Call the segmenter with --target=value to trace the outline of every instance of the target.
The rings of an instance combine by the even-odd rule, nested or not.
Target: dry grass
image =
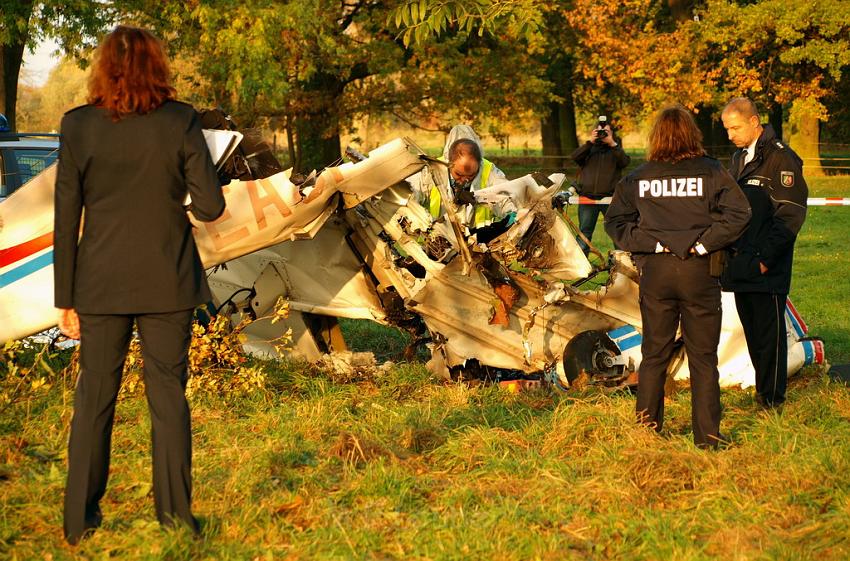
[[[124,559],[716,559],[847,559],[850,555],[850,422],[850,392],[814,370],[793,381],[789,402],[781,416],[758,411],[746,391],[724,391],[724,431],[733,436],[732,447],[716,453],[694,448],[687,426],[690,417],[688,392],[677,393],[667,405],[669,428],[660,436],[633,423],[633,395],[585,392],[575,397],[541,390],[511,395],[494,387],[435,384],[420,366],[400,365],[378,378],[341,383],[319,374],[305,375],[290,367],[268,375],[277,388],[232,402],[210,397],[194,399],[195,509],[204,522],[204,538],[194,542],[185,534],[161,531],[154,521],[151,496],[147,414],[143,398],[132,395],[118,405],[110,489],[103,502],[105,526],[76,550],[64,545],[60,534],[69,387],[58,384],[29,405],[29,418],[4,419],[0,457],[0,558],[17,559],[119,558]],[[396,396],[396,387],[405,387],[405,398]]]

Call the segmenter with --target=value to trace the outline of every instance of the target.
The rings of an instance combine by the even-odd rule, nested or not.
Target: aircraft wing
[[[421,150],[408,139],[396,139],[372,151],[366,161],[327,168],[318,176],[314,185],[304,189],[292,183],[286,171],[264,179],[249,181],[233,181],[225,187],[226,211],[214,223],[199,223],[189,216],[195,226],[195,237],[203,264],[207,268],[287,240],[311,238],[335,210],[338,195],[346,207],[352,207],[420,170],[425,164]],[[56,325],[56,312],[53,306],[53,229],[54,209],[53,198],[56,170],[54,164],[0,203],[0,343],[37,333]]]

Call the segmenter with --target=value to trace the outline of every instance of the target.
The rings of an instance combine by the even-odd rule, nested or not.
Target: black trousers
[[[135,320],[140,334],[144,364],[144,379],[152,426],[153,490],[157,517],[162,524],[169,525],[181,519],[197,532],[197,523],[191,512],[191,432],[189,407],[184,394],[188,375],[187,367],[192,315],[192,309],[175,312],[138,315],[96,315],[80,314],[81,339],[80,354],[81,369],[76,389],[68,452],[68,475],[64,504],[64,534],[69,542],[76,543],[87,529],[99,526],[101,518],[100,502],[106,490],[109,471],[111,439],[115,405],[121,382],[122,372]]]
[[[673,354],[676,335],[680,322],[689,366],[692,397],[692,424],[695,443],[700,446],[717,446],[721,413],[717,350],[722,320],[720,281],[709,274],[709,259],[705,257],[692,257],[684,261],[672,254],[653,254],[641,257],[640,306],[643,326],[642,359],[640,366],[636,408],[639,421],[651,425],[659,432],[663,426],[664,387],[668,365]]]
[[[785,313],[787,294],[741,292],[735,294],[736,307],[743,327],[749,354],[755,370],[756,391],[766,405],[772,406],[784,403],[787,385],[787,339]]]

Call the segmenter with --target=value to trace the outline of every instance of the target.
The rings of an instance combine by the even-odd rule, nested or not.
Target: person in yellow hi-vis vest
[[[484,158],[479,137],[469,125],[455,125],[449,134],[442,159],[448,163],[448,179],[461,222],[470,230],[487,227],[503,218],[499,209],[483,204],[476,204],[473,192],[506,181],[505,174],[490,161]],[[439,190],[433,186],[421,193],[427,197],[426,205],[432,217],[437,220],[444,214],[443,203]]]

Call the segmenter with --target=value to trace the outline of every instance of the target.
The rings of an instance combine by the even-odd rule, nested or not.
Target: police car
[[[0,113],[0,201],[5,199],[27,182],[53,163],[58,158],[59,140],[59,135],[47,133],[14,133],[9,131],[5,117]]]

